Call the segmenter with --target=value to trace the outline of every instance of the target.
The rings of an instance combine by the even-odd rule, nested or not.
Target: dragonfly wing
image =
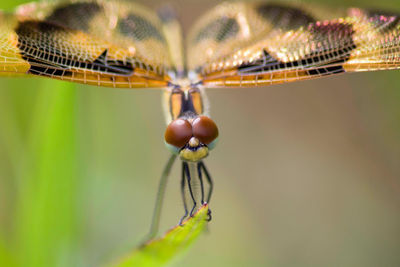
[[[2,30],[0,36],[0,65],[5,71],[1,74],[24,73],[88,84],[112,87],[139,88],[144,87],[168,87],[169,80],[168,71],[172,69],[171,62],[161,23],[156,14],[134,3],[111,1],[89,1],[34,3],[20,6],[13,15],[9,14],[2,14],[0,21]]]
[[[263,3],[234,3],[219,6],[201,19],[196,25],[188,40],[189,52],[189,65],[206,87],[247,86],[267,85],[309,79],[347,72],[395,69],[400,68],[400,18],[398,14],[353,8],[345,10],[326,10],[309,6]],[[201,49],[207,53],[205,58],[192,56],[197,49]],[[214,27],[214,31],[208,30]]]

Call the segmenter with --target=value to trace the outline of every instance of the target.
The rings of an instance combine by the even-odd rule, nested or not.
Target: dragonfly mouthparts
[[[193,162],[197,162],[203,159],[208,156],[208,154],[209,150],[207,146],[203,144],[199,144],[199,145],[195,147],[191,147],[188,143],[179,153],[180,157],[183,161]]]

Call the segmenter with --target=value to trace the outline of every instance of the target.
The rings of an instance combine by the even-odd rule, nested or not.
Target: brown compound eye
[[[165,139],[166,143],[167,143],[178,148],[185,146],[192,136],[192,125],[186,120],[180,119],[176,119],[169,124],[165,132]]]
[[[199,139],[202,143],[207,145],[214,141],[218,136],[218,129],[216,123],[208,117],[204,116],[200,116],[194,120],[192,124],[193,130],[193,136]]]

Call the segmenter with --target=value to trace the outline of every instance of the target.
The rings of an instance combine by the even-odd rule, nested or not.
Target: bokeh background
[[[395,71],[346,75],[291,84],[247,89],[209,90],[212,116],[221,128],[219,144],[206,161],[215,182],[215,189],[211,204],[213,218],[207,234],[203,235],[187,254],[174,262],[173,266],[227,266],[231,267],[252,266],[352,266],[400,266],[400,73]],[[0,266],[66,266],[98,266],[127,252],[142,240],[149,228],[159,177],[169,154],[162,143],[165,124],[162,112],[160,90],[118,90],[71,84],[44,79],[20,78],[0,78]],[[162,217],[162,230],[175,225],[182,214],[179,186],[179,167],[177,163],[169,184]],[[187,28],[204,12],[218,2],[209,0],[170,0]],[[336,5],[371,7],[400,11],[398,0],[346,0],[321,1],[317,2]],[[0,8],[9,9],[23,2],[1,0]],[[164,1],[146,0],[145,5],[158,8]]]

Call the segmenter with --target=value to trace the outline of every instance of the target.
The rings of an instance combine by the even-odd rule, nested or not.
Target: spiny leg
[[[205,202],[204,201],[204,186],[203,181],[201,167],[199,162],[196,166],[197,166],[198,177],[200,182],[201,190],[201,203],[203,206]]]
[[[208,171],[203,162],[204,161],[202,161],[198,163],[199,167],[204,173],[207,181],[209,185],[209,189],[207,199],[207,203],[209,203],[212,195],[214,185],[211,177]],[[211,211],[209,208],[208,213],[208,219],[210,222],[212,218],[211,214]]]
[[[159,225],[162,207],[162,203],[164,198],[167,180],[174,162],[176,158],[176,155],[171,155],[162,173],[162,175],[159,184],[156,202],[153,214],[152,221],[149,233],[147,237],[147,240],[154,238],[157,234]]]
[[[191,183],[191,176],[188,164],[189,163],[183,162],[183,164],[187,180],[188,184],[189,192],[193,202],[193,206],[190,212],[190,215],[192,218],[193,214],[193,213],[197,205],[196,199],[195,199],[192,188]]]
[[[208,171],[203,162],[202,160],[199,164],[201,168],[204,172],[206,178],[209,185],[209,191],[208,193],[206,202],[209,203],[212,195],[214,185],[211,177]]]
[[[185,193],[185,179],[186,181],[185,173],[185,169],[184,162],[182,162],[181,182],[181,197],[182,195],[183,204],[185,212],[182,218],[180,219],[179,224],[180,225],[182,225],[183,220],[188,216],[188,212],[186,200]]]

